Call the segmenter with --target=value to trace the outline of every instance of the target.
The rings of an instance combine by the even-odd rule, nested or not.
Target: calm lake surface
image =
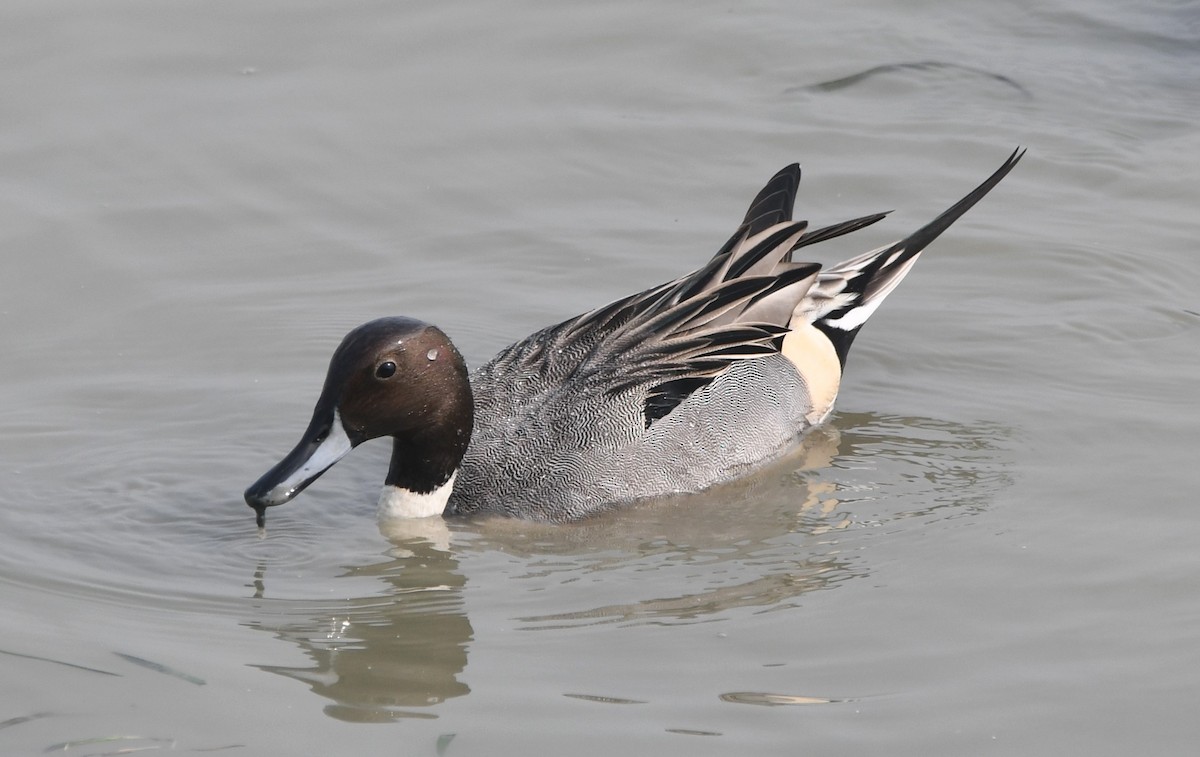
[[[0,754],[108,754],[129,750],[270,755],[1191,754],[1200,736],[1200,521],[1196,508],[1200,435],[1200,4],[1174,1],[926,2],[526,3],[58,2],[10,0],[0,12],[0,672]],[[340,336],[365,319],[402,313],[440,324],[474,366],[530,331],[696,268],[727,238],[763,181],[792,160],[805,166],[797,214],[818,225],[894,208],[886,222],[809,251],[827,264],[905,235],[988,176],[1017,144],[1030,148],[1019,168],[933,246],[856,342],[835,416],[792,456],[719,490],[558,527],[491,521],[379,525],[374,505],[389,455],[386,441],[364,445],[289,506],[273,510],[262,540],[240,493],[298,440]]]

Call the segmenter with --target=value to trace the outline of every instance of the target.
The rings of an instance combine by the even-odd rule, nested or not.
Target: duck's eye
[[[385,361],[377,366],[375,373],[376,377],[382,379],[387,379],[391,377],[396,373],[397,367],[395,363],[391,361]]]

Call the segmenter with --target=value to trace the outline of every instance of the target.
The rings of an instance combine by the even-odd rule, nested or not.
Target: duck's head
[[[447,336],[436,327],[411,318],[391,317],[371,321],[349,332],[332,356],[324,386],[305,434],[293,450],[245,491],[245,500],[257,513],[259,525],[263,525],[265,508],[288,502],[358,444],[373,438],[391,436],[394,440],[393,455],[385,488],[420,497],[445,490],[441,497],[443,505],[450,481],[463,458],[473,427],[473,401],[464,361]]]

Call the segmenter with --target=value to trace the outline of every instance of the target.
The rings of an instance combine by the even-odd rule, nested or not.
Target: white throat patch
[[[384,487],[379,500],[378,516],[380,520],[399,518],[423,518],[442,514],[453,488],[457,473],[455,472],[446,483],[429,493],[417,493],[398,487],[388,485]]]

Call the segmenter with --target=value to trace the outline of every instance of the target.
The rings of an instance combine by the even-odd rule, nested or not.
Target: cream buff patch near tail
[[[805,417],[813,425],[821,423],[831,413],[839,390],[841,375],[841,365],[833,345],[826,335],[809,323],[795,319],[791,325],[792,329],[783,339],[782,354],[792,362],[806,385],[812,402],[812,409]]]

